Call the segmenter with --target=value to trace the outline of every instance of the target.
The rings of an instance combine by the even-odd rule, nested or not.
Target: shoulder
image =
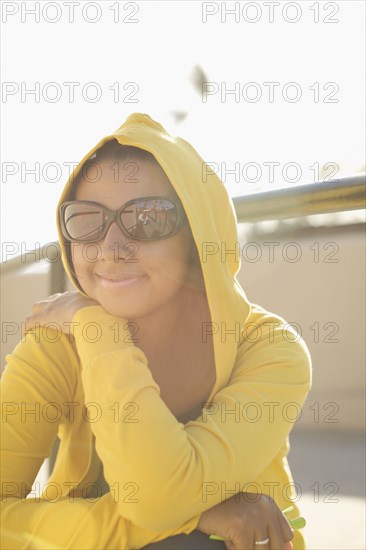
[[[257,304],[251,304],[251,311],[241,328],[241,336],[238,348],[236,368],[242,368],[249,372],[259,369],[266,370],[268,375],[275,374],[281,378],[281,373],[290,382],[303,383],[311,386],[311,358],[309,350],[301,335],[301,329],[294,323],[290,323],[281,316],[266,310]]]

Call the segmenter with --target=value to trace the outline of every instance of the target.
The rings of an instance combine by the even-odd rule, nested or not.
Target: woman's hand
[[[197,529],[209,535],[214,534],[222,537],[226,540],[225,545],[228,550],[292,550],[292,544],[293,532],[284,516],[274,501],[269,496],[242,492],[202,513]],[[256,541],[264,541],[269,538],[268,544],[255,544]]]
[[[83,295],[77,291],[71,291],[52,295],[46,299],[35,303],[32,309],[32,315],[26,318],[23,328],[23,335],[27,332],[38,326],[46,325],[50,324],[50,327],[54,326],[58,329],[67,334],[71,333],[70,327],[73,318],[78,310],[85,307],[99,305],[97,302]]]

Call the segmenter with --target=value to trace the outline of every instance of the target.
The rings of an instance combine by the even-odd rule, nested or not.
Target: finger
[[[27,317],[22,325],[22,335],[24,336],[26,332],[30,330],[33,324],[32,319],[34,318],[32,317]]]
[[[54,301],[58,299],[62,296],[62,293],[57,293],[49,296],[45,299],[39,302],[41,304],[46,304],[50,302]]]
[[[253,544],[253,549],[258,550],[268,550],[270,549],[270,545],[269,536],[266,532],[260,531],[262,532],[256,532],[254,537]]]
[[[253,545],[253,534],[247,531],[244,533],[242,532],[237,535],[231,535],[230,542],[226,543],[229,544],[228,550],[253,550],[254,546]]]
[[[39,302],[37,302],[32,305],[32,313],[36,314],[38,312],[44,308],[45,302],[43,301]]]
[[[21,336],[22,340],[23,340],[26,334],[26,323],[27,319],[24,319],[26,320],[22,323],[21,324]]]
[[[281,527],[278,521],[272,521],[268,526],[268,536],[270,540],[268,549],[272,550],[283,550],[285,543]],[[258,550],[258,545],[256,549]]]
[[[50,300],[48,299],[40,301],[39,301],[33,304],[32,309],[32,313],[34,314],[38,314],[43,311],[50,303]]]
[[[34,316],[29,316],[31,317],[27,317],[21,327],[22,337],[24,337],[27,333],[32,331],[40,326],[40,323],[38,317]]]
[[[66,293],[57,293],[47,297],[47,298],[34,303],[32,307],[33,311],[38,311],[48,305],[50,301],[53,301],[57,299],[64,294],[68,294]]]
[[[294,536],[294,533],[285,515],[278,509],[278,517],[279,523],[281,527],[285,543],[286,542],[288,542],[292,540]]]

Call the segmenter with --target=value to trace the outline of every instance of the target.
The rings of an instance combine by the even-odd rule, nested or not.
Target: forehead
[[[116,160],[116,158],[105,158],[104,160],[92,161],[83,167],[80,176],[75,184],[74,196],[76,200],[91,200],[103,204],[107,207],[115,209],[130,200],[148,195],[167,196],[177,199],[177,195],[166,174],[157,162],[152,160],[130,159]]]

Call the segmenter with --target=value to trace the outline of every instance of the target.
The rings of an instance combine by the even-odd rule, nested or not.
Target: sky
[[[314,2],[199,2],[193,1],[79,2],[2,2],[1,76],[2,82],[1,117],[1,155],[2,159],[1,218],[2,261],[57,239],[55,216],[56,205],[70,170],[101,138],[117,129],[132,112],[148,113],[173,133],[187,139],[217,172],[233,196],[346,176],[365,171],[365,118],[364,105],[365,83],[365,5],[363,1]]]

